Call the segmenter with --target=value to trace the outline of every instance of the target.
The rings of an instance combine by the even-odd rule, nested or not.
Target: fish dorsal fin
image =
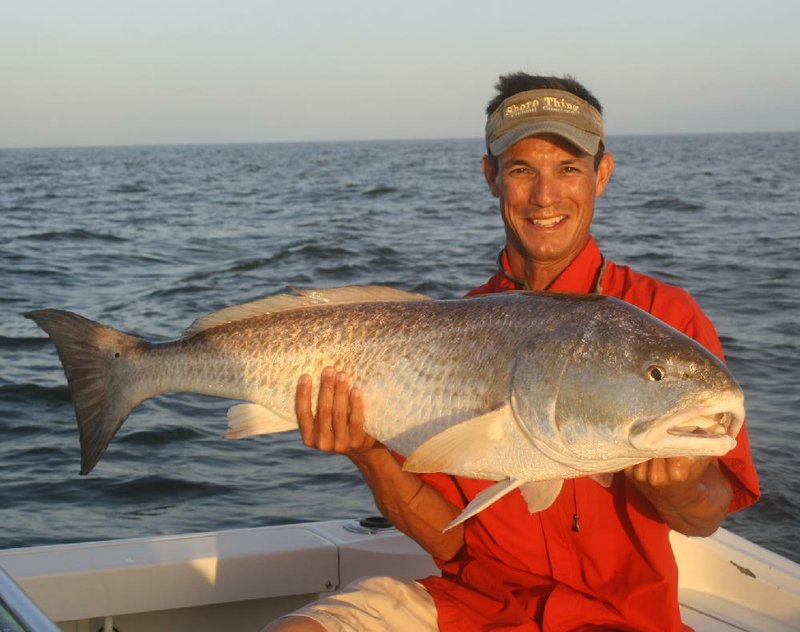
[[[317,306],[377,302],[430,300],[428,296],[408,292],[384,286],[346,286],[337,288],[317,289],[304,289],[289,287],[296,294],[280,294],[225,308],[197,319],[183,334],[184,340],[200,332],[218,326],[255,317]]]

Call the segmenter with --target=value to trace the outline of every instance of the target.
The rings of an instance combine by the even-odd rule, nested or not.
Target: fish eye
[[[647,368],[646,373],[648,379],[655,382],[660,381],[666,376],[666,372],[663,366],[656,365],[652,365]]]

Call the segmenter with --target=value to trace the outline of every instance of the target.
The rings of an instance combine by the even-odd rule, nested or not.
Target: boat
[[[418,578],[438,572],[430,557],[414,542],[378,517],[359,520],[337,520],[200,533],[30,547],[0,550],[0,632],[212,632],[256,631],[275,618],[367,574]],[[708,538],[692,538],[673,532],[671,537],[679,568],[679,598],[683,621],[699,632],[795,632],[800,630],[800,565],[721,528]]]

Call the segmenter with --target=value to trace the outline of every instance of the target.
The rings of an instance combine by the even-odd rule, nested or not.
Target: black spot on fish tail
[[[147,397],[138,396],[130,379],[123,379],[119,369],[120,361],[133,350],[149,346],[145,341],[67,311],[46,309],[29,312],[24,315],[31,319],[48,334],[55,345],[67,379],[70,395],[75,409],[81,448],[81,474],[88,474],[104,454],[110,442],[132,410]]]

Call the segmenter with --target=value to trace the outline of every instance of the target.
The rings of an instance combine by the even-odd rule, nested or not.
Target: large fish
[[[347,371],[364,393],[368,408],[367,432],[390,448],[407,457],[404,468],[417,472],[441,472],[497,481],[475,499],[454,524],[479,511],[519,486],[532,512],[551,505],[565,478],[591,475],[608,485],[611,473],[654,457],[722,455],[732,448],[744,418],[743,393],[722,362],[694,341],[635,307],[610,297],[513,292],[459,300],[436,300],[387,288],[354,286],[276,296],[224,309],[196,321],[179,340],[155,345],[69,312],[45,309],[26,314],[51,336],[64,367],[79,426],[82,474],[89,474],[130,412],[148,398],[171,392],[193,392],[245,401],[229,410],[228,438],[297,429],[293,407],[296,379],[305,372],[317,376],[326,365]]]

